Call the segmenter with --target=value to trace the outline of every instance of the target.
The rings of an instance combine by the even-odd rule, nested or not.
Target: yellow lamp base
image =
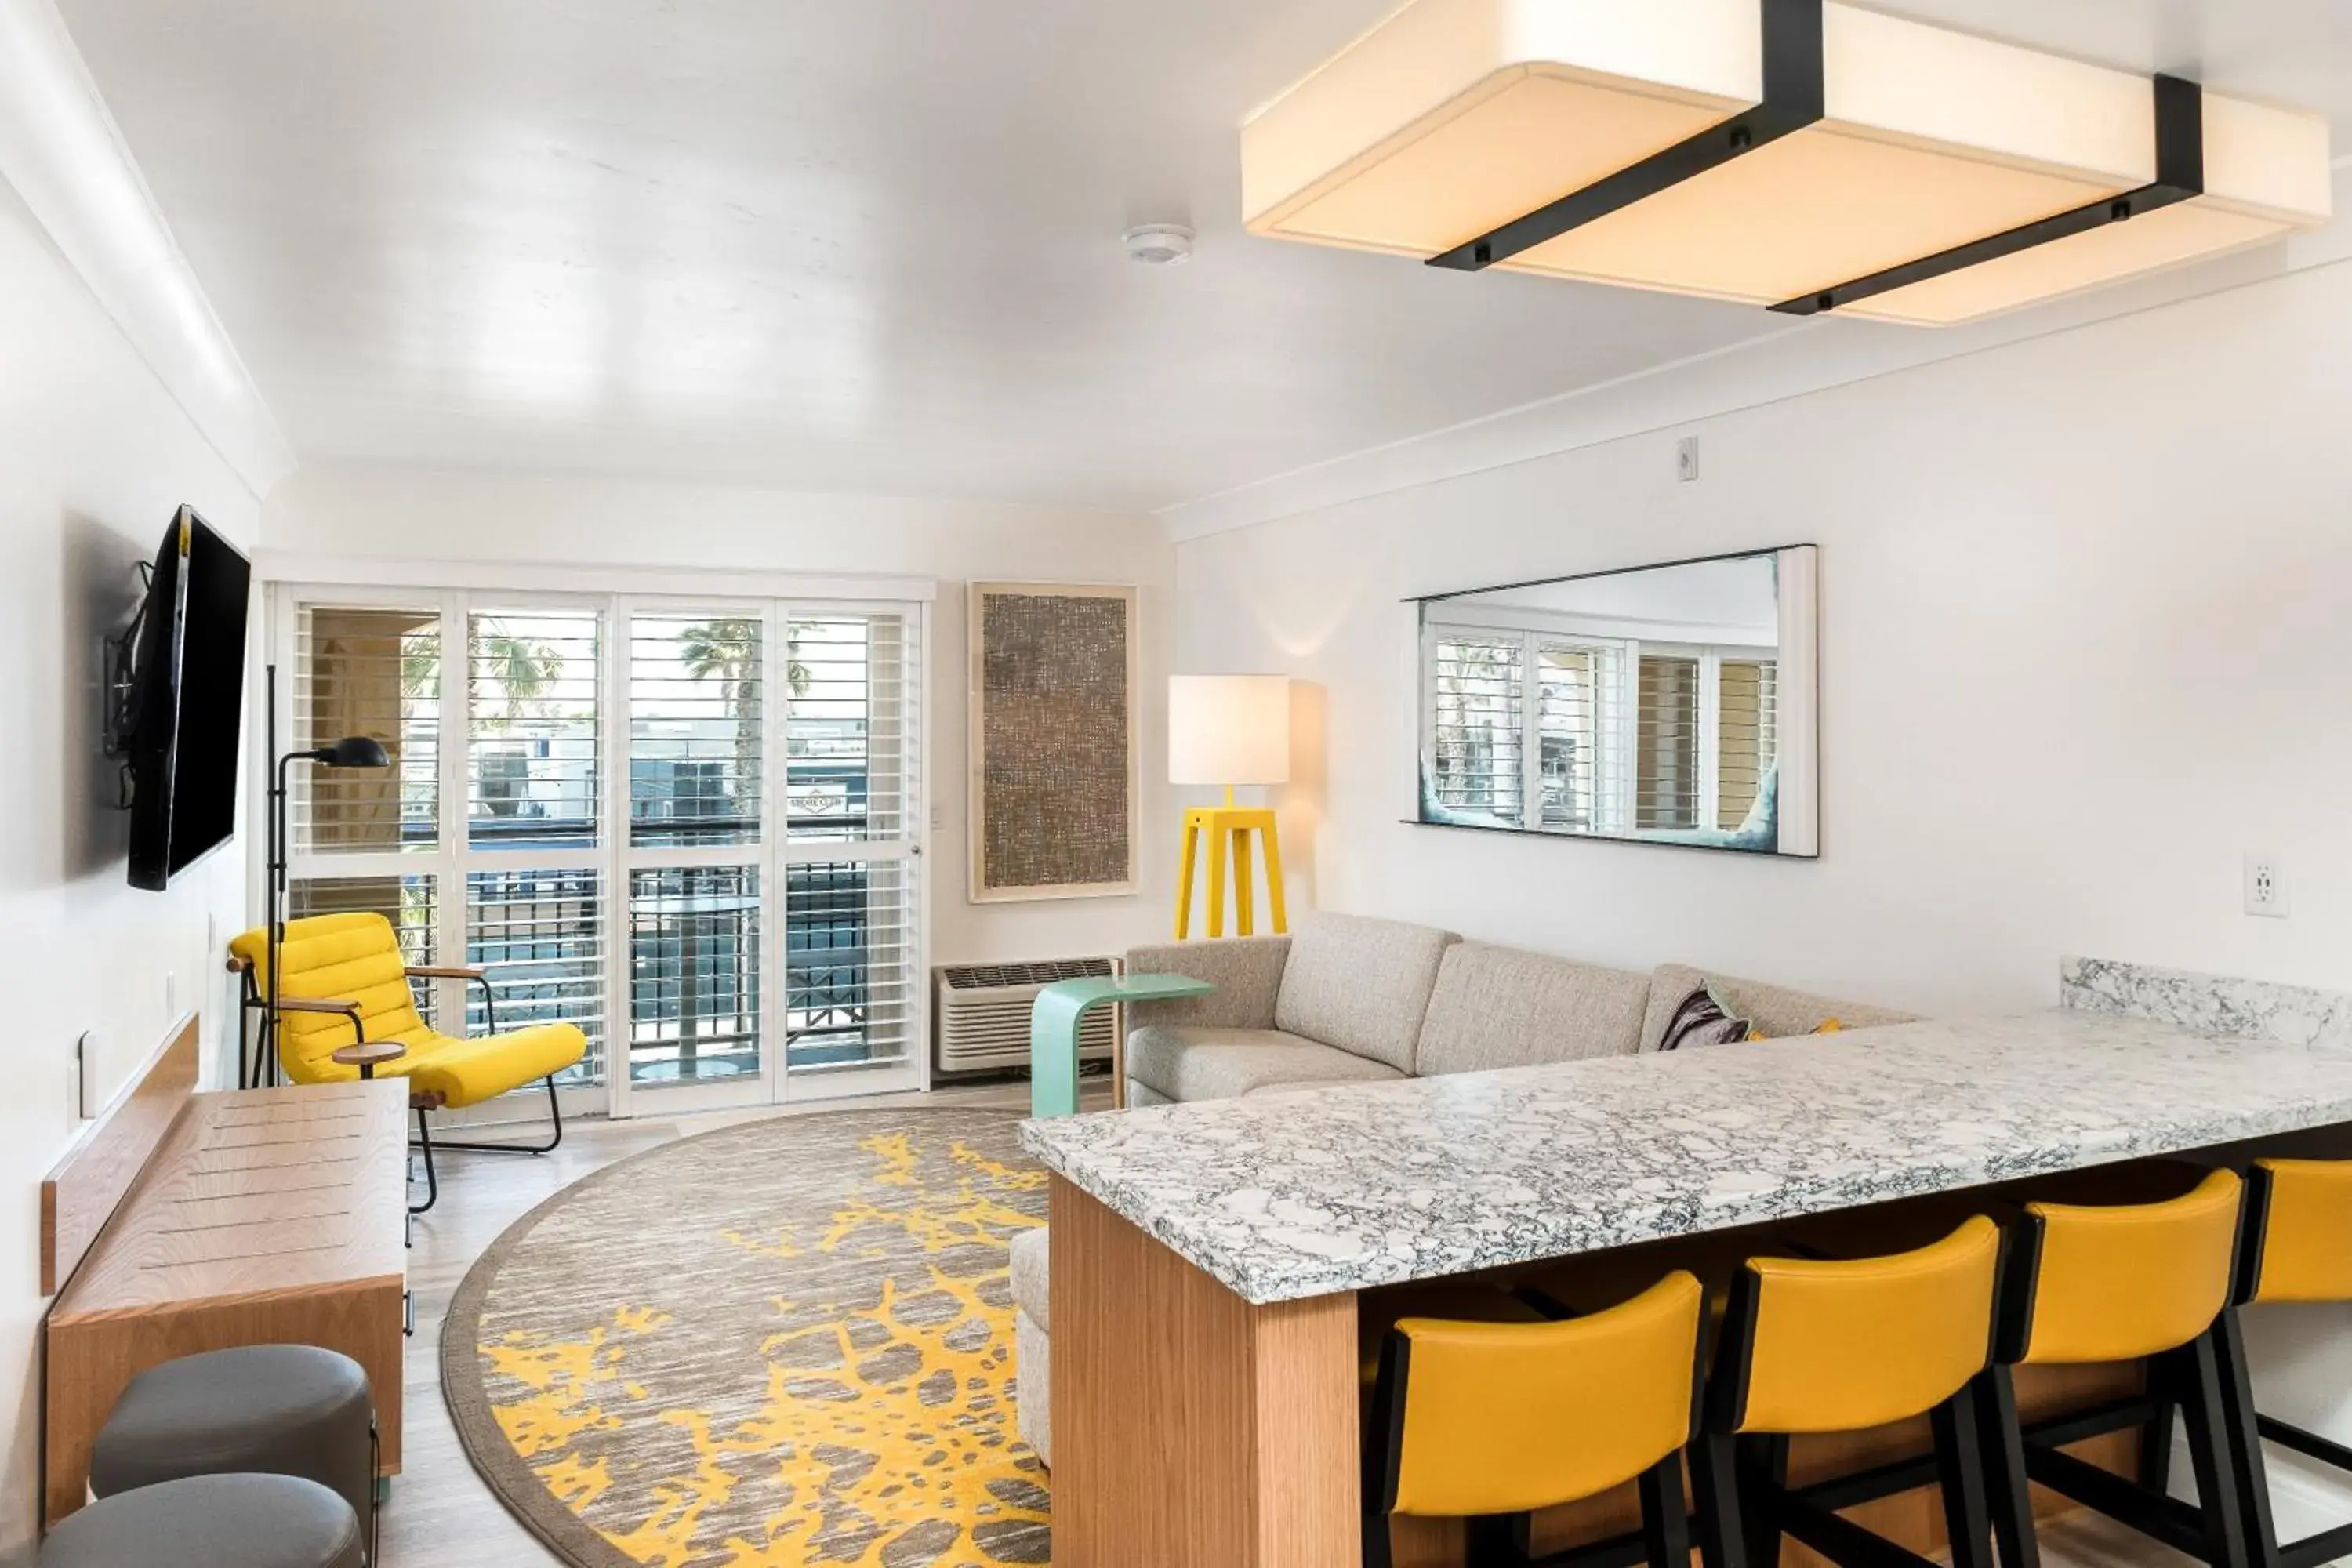
[[[1235,935],[1254,934],[1255,902],[1253,833],[1262,839],[1273,931],[1286,933],[1287,928],[1276,814],[1269,808],[1237,808],[1229,804],[1223,806],[1189,808],[1185,811],[1173,934],[1178,942],[1188,939],[1195,868],[1204,842],[1208,854],[1206,935],[1213,938],[1225,935],[1227,860],[1231,862],[1234,897]]]

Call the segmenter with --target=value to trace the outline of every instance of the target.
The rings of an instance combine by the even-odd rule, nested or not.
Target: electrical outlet
[[[1700,476],[1698,437],[1681,437],[1676,446],[1676,475],[1678,481],[1686,483],[1697,480]]]
[[[2250,852],[2244,857],[2243,876],[2244,910],[2248,915],[2270,918],[2286,918],[2290,909],[2288,891],[2283,864],[2278,857],[2270,853]]]

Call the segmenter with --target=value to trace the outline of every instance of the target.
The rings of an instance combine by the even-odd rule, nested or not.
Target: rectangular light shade
[[[1287,783],[1290,770],[1290,681],[1283,676],[1177,676],[1170,678],[1170,783],[1176,784],[1265,784]]]
[[[2131,192],[2157,179],[2155,88],[2150,79],[1834,3],[1822,5],[1823,119],[1495,264],[1515,270],[1773,306]],[[1452,249],[1749,110],[1763,99],[1760,0],[1415,0],[1251,119],[1242,132],[1245,216],[1254,233],[1428,258]],[[1853,309],[1888,320],[1940,324],[2241,246],[2325,219],[2328,165],[2325,122],[2209,98],[2208,153],[2223,169],[2215,201],[2127,244],[2092,235],[2063,262],[2006,268],[1974,289],[1938,280]]]

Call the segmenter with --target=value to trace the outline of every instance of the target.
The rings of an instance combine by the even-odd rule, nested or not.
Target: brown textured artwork
[[[982,900],[1118,893],[1135,886],[1131,825],[1134,590],[980,584],[973,591],[977,684],[973,733],[980,752],[972,896]]]

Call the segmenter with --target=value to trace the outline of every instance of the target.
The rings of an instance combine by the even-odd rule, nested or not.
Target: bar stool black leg
[[[1972,1390],[1986,1466],[1992,1529],[2002,1568],[2039,1568],[2038,1542],[2034,1530],[2022,1436],[2011,1367],[1996,1363],[1977,1378]]]
[[[1648,1568],[1689,1568],[1691,1548],[1685,1503],[1684,1477],[1679,1453],[1668,1456],[1641,1477],[1639,1486],[1645,1553]]]
[[[2143,1425],[2137,1473],[2140,1486],[2158,1495],[2168,1495],[2175,1421],[2179,1400],[2169,1381],[2168,1357],[2151,1358],[2147,1364],[2146,1393],[2155,1406],[2155,1414]]]
[[[1390,1521],[1387,1515],[1368,1510],[1361,1517],[1361,1556],[1364,1568],[1392,1568],[1392,1558]]]
[[[1748,1568],[1733,1436],[1705,1431],[1689,1448],[1703,1568]]]
[[[1737,1438],[1738,1470],[1740,1483],[1744,1545],[1749,1568],[1777,1568],[1783,1528],[1773,1499],[1787,1485],[1790,1442],[1786,1436],[1762,1435]]]
[[[1965,1390],[1931,1412],[1937,1461],[1949,1539],[1951,1568],[1994,1568],[1983,1451],[1970,1394]]]
[[[2225,1427],[2240,1499],[2240,1516],[2249,1531],[2249,1550],[2256,1568],[2281,1568],[2283,1553],[2270,1500],[2266,1463],[2262,1450],[2257,1410],[2251,1384],[2250,1369],[2237,1309],[2226,1306],[2215,1326],[2216,1349],[2220,1356]]]
[[[2214,1568],[2252,1568],[2235,1469],[2231,1458],[2216,1335],[2210,1331],[2183,1349],[2179,1374],[2190,1396],[2183,1402],[2208,1561]]]

